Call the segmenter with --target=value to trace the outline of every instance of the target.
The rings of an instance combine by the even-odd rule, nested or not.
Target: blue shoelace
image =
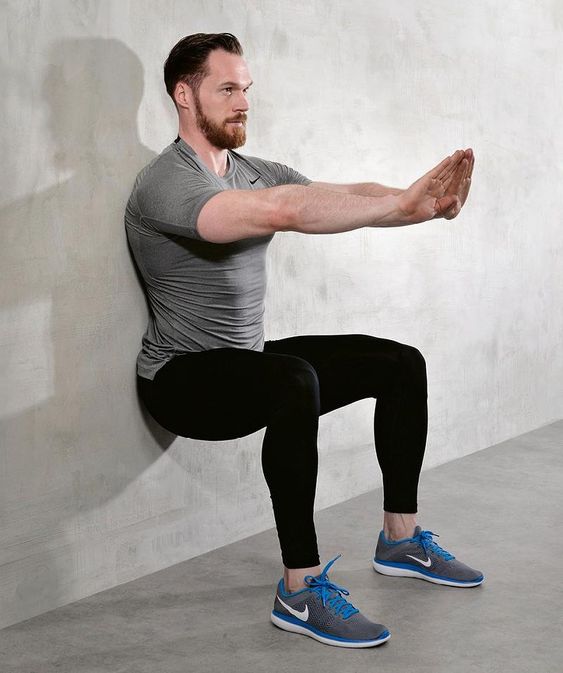
[[[454,555],[440,547],[433,539],[433,536],[438,537],[440,536],[428,530],[422,530],[414,540],[419,541],[428,556],[429,550],[437,554],[447,560],[451,560],[456,559]]]
[[[328,570],[332,565],[341,555],[338,555],[327,564],[319,576],[315,577],[310,575],[305,576],[304,580],[310,589],[320,595],[324,608],[328,604],[337,616],[347,619],[352,615],[360,611],[343,597],[349,595],[349,591],[342,587],[329,581],[327,574]]]

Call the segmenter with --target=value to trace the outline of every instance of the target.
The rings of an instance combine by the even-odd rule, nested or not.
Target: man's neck
[[[186,143],[192,147],[198,156],[210,170],[220,176],[223,176],[227,170],[227,163],[228,151],[225,149],[221,149],[211,145],[207,139],[200,133],[194,133],[188,134],[185,129],[180,129],[178,134]]]

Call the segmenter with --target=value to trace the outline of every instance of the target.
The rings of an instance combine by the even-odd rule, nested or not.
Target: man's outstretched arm
[[[292,231],[310,234],[339,233],[365,227],[403,226],[428,220],[454,206],[458,207],[460,200],[456,194],[445,195],[464,153],[461,149],[447,157],[400,194],[389,194],[378,197],[370,197],[301,185],[284,185],[258,190],[225,190],[211,197],[202,208],[197,219],[197,229],[200,236],[210,242],[225,243],[247,238],[267,235],[280,231]]]
[[[376,197],[385,196],[389,194],[398,195],[404,192],[405,189],[390,187],[374,182],[354,183],[349,184],[320,182],[309,183],[311,187],[351,194]],[[474,155],[472,149],[467,149],[465,152],[452,177],[452,179],[446,191],[446,194],[457,194],[460,200],[460,208],[464,205],[469,191],[474,162]],[[434,217],[444,217],[447,219],[451,219],[459,213],[459,208],[456,210],[455,205],[446,212],[442,212]]]

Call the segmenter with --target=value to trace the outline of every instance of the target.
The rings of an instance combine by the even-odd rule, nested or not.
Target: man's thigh
[[[303,335],[265,342],[264,352],[293,355],[305,359],[315,368],[319,380],[321,409],[321,415],[361,399],[377,396],[391,390],[396,381],[400,365],[401,352],[409,346],[396,341],[364,334],[342,334],[340,335]]]
[[[283,354],[268,354],[250,349],[220,348],[176,356],[157,372],[153,382],[153,415],[159,423],[176,434],[197,439],[222,440],[245,436],[265,427],[273,410],[279,406],[282,389],[281,382],[295,363],[296,357]]]

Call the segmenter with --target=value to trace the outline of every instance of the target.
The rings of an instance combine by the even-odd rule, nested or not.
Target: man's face
[[[203,79],[198,92],[194,92],[195,116],[197,126],[210,143],[219,149],[235,149],[246,143],[246,123],[249,106],[247,98],[249,88],[252,83],[245,61],[241,56],[219,49],[211,52],[208,57],[209,75]]]

